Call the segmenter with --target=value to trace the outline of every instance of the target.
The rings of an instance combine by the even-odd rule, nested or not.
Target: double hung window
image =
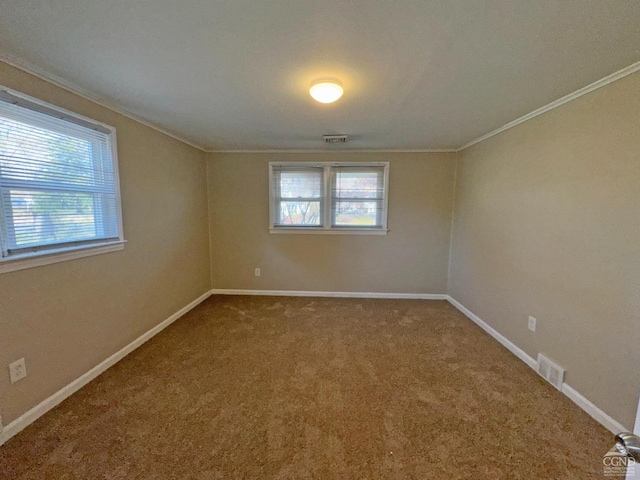
[[[385,234],[387,230],[388,163],[271,163],[270,167],[271,213],[271,233],[354,233]]]
[[[34,257],[50,256],[66,252],[93,249],[96,254],[96,247],[120,245],[112,249],[121,249],[123,240],[115,145],[115,130],[110,127],[7,90],[0,89],[0,241],[1,245],[0,272],[22,268],[19,261],[28,259],[32,267]],[[40,264],[60,260],[46,260]]]

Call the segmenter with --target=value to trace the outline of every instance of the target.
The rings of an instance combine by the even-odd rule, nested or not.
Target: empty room
[[[640,2],[616,0],[329,0],[89,1],[0,0],[0,479],[492,479],[640,478]]]

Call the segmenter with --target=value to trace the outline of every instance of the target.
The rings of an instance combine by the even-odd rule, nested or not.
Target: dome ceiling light
[[[309,93],[315,100],[321,103],[332,103],[339,99],[343,94],[343,88],[341,82],[334,78],[320,78],[313,81]]]

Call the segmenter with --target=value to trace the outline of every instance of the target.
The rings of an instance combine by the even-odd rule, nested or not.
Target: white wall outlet
[[[27,375],[25,360],[26,359],[22,358],[14,362],[9,365],[10,379],[12,384],[26,377]]]
[[[537,319],[535,317],[531,316],[529,316],[528,319],[528,329],[531,331],[535,332],[536,330]]]
[[[259,268],[255,268],[255,275],[256,277],[260,277],[261,275],[261,269]]]

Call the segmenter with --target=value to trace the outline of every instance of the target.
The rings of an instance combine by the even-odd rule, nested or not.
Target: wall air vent
[[[559,390],[561,390],[563,382],[565,370],[540,353],[539,352],[537,360],[537,372],[550,383]]]
[[[323,136],[325,143],[333,144],[338,143],[346,143],[348,135],[323,135]]]

